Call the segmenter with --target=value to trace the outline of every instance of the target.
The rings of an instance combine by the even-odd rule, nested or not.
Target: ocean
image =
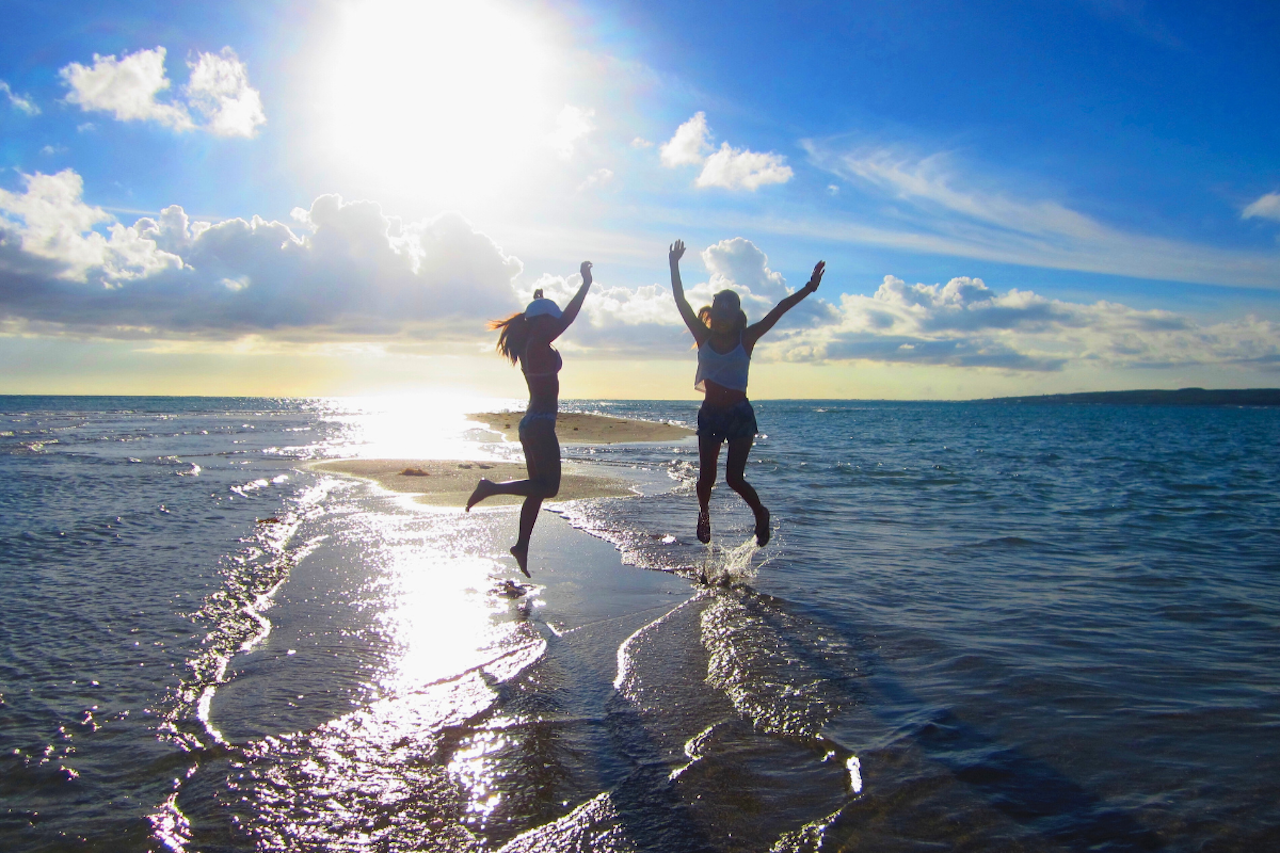
[[[538,520],[527,582],[505,551],[515,537],[515,508],[444,509],[307,467],[329,457],[519,459],[518,449],[463,415],[521,401],[67,397],[0,397],[0,849],[7,851],[980,851],[1259,851],[1280,848],[1280,417],[1278,409],[840,401],[757,401],[760,435],[746,474],[773,512],[774,538],[764,549],[752,545],[750,512],[721,481],[712,499],[713,546],[695,541],[694,442],[564,447],[564,457],[632,483],[636,496],[554,504]],[[692,424],[695,402],[565,401],[562,409]]]

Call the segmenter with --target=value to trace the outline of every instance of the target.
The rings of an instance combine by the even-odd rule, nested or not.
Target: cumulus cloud
[[[0,93],[3,93],[12,107],[22,112],[32,116],[37,115],[41,112],[40,108],[36,105],[29,95],[20,95],[12,90],[9,84],[5,80],[0,80]]]
[[[24,176],[26,193],[0,192],[0,315],[7,326],[115,337],[230,339],[256,334],[291,339],[396,337],[442,339],[470,338],[486,319],[517,308],[511,281],[521,272],[522,264],[455,213],[412,224],[385,215],[373,201],[346,202],[334,195],[320,196],[307,210],[296,209],[292,226],[256,217],[215,222],[192,221],[179,205],[126,227],[81,199],[81,178],[69,170],[57,174]]]
[[[785,158],[775,153],[763,153],[734,149],[726,141],[718,151],[706,160],[703,170],[695,182],[698,187],[714,186],[729,189],[740,189],[754,190],[765,184],[787,183],[793,175],[791,168],[785,165]]]
[[[703,165],[702,171],[694,183],[699,187],[719,187],[732,190],[743,189],[754,191],[762,185],[788,182],[793,175],[783,156],[772,152],[764,153],[734,148],[724,141],[717,151],[710,143],[711,133],[706,121],[705,113],[700,111],[678,127],[672,139],[660,146],[661,163],[670,168],[688,165]]]
[[[1244,219],[1259,217],[1280,221],[1280,192],[1272,192],[1262,196],[1243,209],[1242,215]]]
[[[700,111],[679,126],[671,139],[659,147],[661,161],[663,165],[672,168],[684,165],[700,165],[705,160],[707,152],[712,149],[708,141],[710,132],[706,122],[705,113]]]
[[[114,55],[102,56],[94,53],[94,64],[88,67],[73,61],[58,72],[68,89],[67,102],[78,105],[84,110],[110,113],[119,121],[151,121],[183,132],[200,127],[220,136],[252,136],[265,120],[259,93],[249,85],[246,66],[228,46],[219,54],[201,53],[194,62],[188,62],[190,80],[182,90],[187,101],[162,102],[156,98],[172,85],[165,72],[166,48],[158,47],[152,50],[141,50],[118,59]],[[198,126],[191,114],[193,109],[203,117],[204,123]]]
[[[189,83],[185,88],[189,104],[205,117],[205,126],[213,135],[252,137],[258,126],[266,122],[259,92],[249,85],[247,68],[230,47],[224,47],[220,54],[201,53],[195,63],[188,63],[191,70]]]
[[[567,159],[572,156],[577,142],[593,130],[595,126],[592,121],[596,111],[566,105],[557,116],[555,130],[548,136],[548,142],[561,158]]]
[[[157,102],[156,95],[171,86],[164,69],[166,48],[158,47],[153,50],[141,50],[118,61],[114,55],[102,56],[94,53],[94,63],[90,68],[73,61],[58,72],[70,90],[66,98],[69,103],[76,104],[86,111],[100,111],[112,113],[119,121],[150,120],[182,131],[194,127],[185,106]]]

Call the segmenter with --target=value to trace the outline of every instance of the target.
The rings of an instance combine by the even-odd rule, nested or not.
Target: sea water
[[[754,547],[750,512],[721,482],[712,498],[713,545],[695,541],[694,442],[564,448],[565,457],[631,483],[636,496],[551,505],[534,535],[533,582],[518,576],[508,555],[515,510],[443,510],[307,467],[312,460],[349,456],[519,459],[518,449],[462,417],[486,404],[332,400],[3,397],[0,407],[0,848],[7,850],[1114,850],[1267,850],[1280,844],[1280,411],[1252,409],[798,401],[758,401],[759,436],[746,473],[774,514],[771,544]],[[572,401],[565,409],[690,424],[695,404]]]

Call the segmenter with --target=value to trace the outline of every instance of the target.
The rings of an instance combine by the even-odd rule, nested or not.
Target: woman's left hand
[[[805,286],[805,290],[810,293],[816,292],[819,286],[825,271],[825,261],[819,261],[814,268],[811,278]]]
[[[590,284],[593,280],[591,271],[593,264],[589,261],[583,261],[580,268],[580,273],[583,280],[584,284]]]

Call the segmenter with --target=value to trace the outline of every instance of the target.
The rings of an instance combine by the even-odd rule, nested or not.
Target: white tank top
[[[744,392],[747,387],[750,355],[746,352],[740,337],[738,345],[727,353],[718,353],[711,347],[709,339],[700,344],[698,350],[698,364],[694,388],[699,391],[705,391],[705,381],[710,380],[723,387]]]

